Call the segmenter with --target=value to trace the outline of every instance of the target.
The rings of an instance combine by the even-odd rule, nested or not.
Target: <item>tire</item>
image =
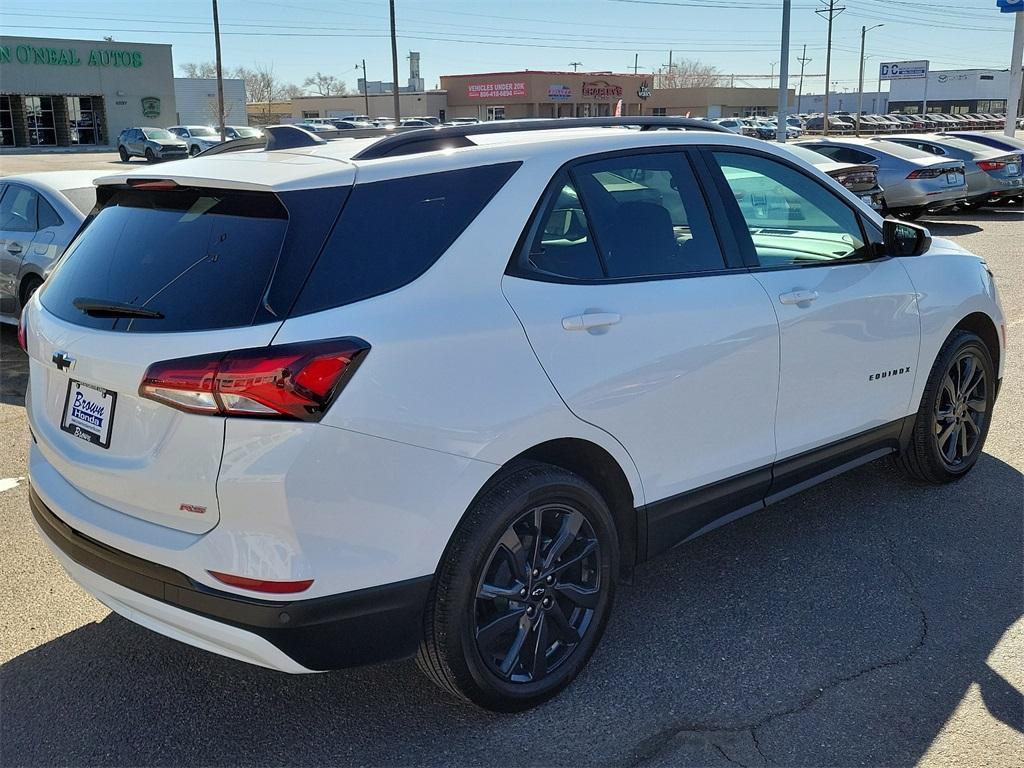
[[[937,484],[952,482],[964,477],[976,463],[983,449],[990,424],[995,395],[996,371],[988,348],[978,336],[968,331],[957,330],[949,337],[940,351],[929,375],[908,446],[896,456],[896,465],[907,476],[915,480]]]
[[[619,544],[611,511],[595,488],[575,474],[550,465],[531,463],[514,467],[477,498],[457,528],[439,566],[424,615],[424,634],[417,658],[418,665],[430,679],[447,692],[489,710],[505,712],[522,711],[551,698],[571,683],[587,662],[602,635],[613,604]],[[535,550],[538,515],[541,530],[539,555]],[[547,646],[539,658],[536,647]]]
[[[151,149],[147,148],[145,151],[145,158],[148,163],[155,163],[157,160],[154,153]]]
[[[198,155],[201,151],[197,145],[192,145],[189,149],[189,153],[190,157],[194,157]]]
[[[118,152],[121,162],[125,163],[130,162],[130,157],[127,151],[124,146],[118,146]]]
[[[42,279],[35,275],[31,275],[26,277],[22,282],[19,293],[19,298],[21,309],[25,307],[33,295],[43,283]]]

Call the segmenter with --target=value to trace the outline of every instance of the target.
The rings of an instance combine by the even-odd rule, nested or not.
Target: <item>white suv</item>
[[[523,709],[553,695],[574,679],[596,647],[611,611],[616,582],[647,558],[857,465],[890,454],[911,477],[935,483],[956,480],[972,468],[984,444],[1003,367],[1005,331],[992,277],[981,259],[908,223],[884,220],[836,182],[792,154],[698,121],[667,118],[592,119],[453,127],[330,142],[293,127],[271,129],[267,149],[217,150],[203,158],[100,179],[98,210],[22,317],[31,370],[29,394],[31,506],[42,535],[72,577],[112,609],[153,630],[227,656],[295,674],[411,656],[441,687],[495,711]]]

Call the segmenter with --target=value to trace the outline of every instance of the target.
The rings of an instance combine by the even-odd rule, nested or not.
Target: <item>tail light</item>
[[[27,309],[23,309],[19,317],[17,332],[18,345],[27,355]]]
[[[139,395],[187,412],[214,415],[294,419],[317,422],[346,384],[370,348],[369,344],[358,338],[346,337],[334,339],[255,348],[176,359],[155,363],[148,368],[139,389]]]
[[[937,178],[948,173],[953,173],[964,174],[963,167],[933,167],[915,170],[908,174],[906,178],[911,179],[926,179]]]
[[[858,170],[860,171],[841,172],[833,174],[833,178],[845,187],[850,188],[869,184],[873,186],[877,183],[877,170]]]
[[[1005,169],[1008,164],[1015,164],[1020,162],[1016,155],[1012,155],[1004,157],[997,158],[990,160],[977,161],[978,167],[987,172],[998,171]]]

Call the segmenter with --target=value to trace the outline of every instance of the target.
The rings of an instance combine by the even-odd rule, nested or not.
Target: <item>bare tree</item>
[[[683,59],[661,67],[655,72],[655,82],[657,88],[683,88],[714,87],[724,84],[725,76],[713,65],[704,64],[697,60]]]
[[[325,96],[339,96],[347,94],[347,89],[345,83],[340,79],[332,75],[322,73],[318,70],[314,75],[306,78],[303,82],[303,87],[311,90],[314,95]]]
[[[178,65],[185,77],[192,78],[196,78],[211,79],[216,77],[216,66],[214,62],[186,62]]]
[[[278,91],[278,99],[292,99],[304,95],[303,87],[290,83],[281,86]],[[336,94],[340,96],[345,94]]]

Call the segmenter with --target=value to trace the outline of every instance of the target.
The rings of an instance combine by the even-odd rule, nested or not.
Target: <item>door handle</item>
[[[584,314],[569,316],[562,319],[562,328],[568,331],[585,331],[606,327],[621,322],[621,315],[616,313],[596,312],[585,312]]]
[[[817,299],[819,295],[817,291],[811,290],[796,290],[786,293],[780,294],[779,299],[782,304],[795,305],[812,302]]]
[[[22,253],[22,247],[19,243],[15,242],[10,242],[7,246],[7,251],[13,254],[18,254]]]

